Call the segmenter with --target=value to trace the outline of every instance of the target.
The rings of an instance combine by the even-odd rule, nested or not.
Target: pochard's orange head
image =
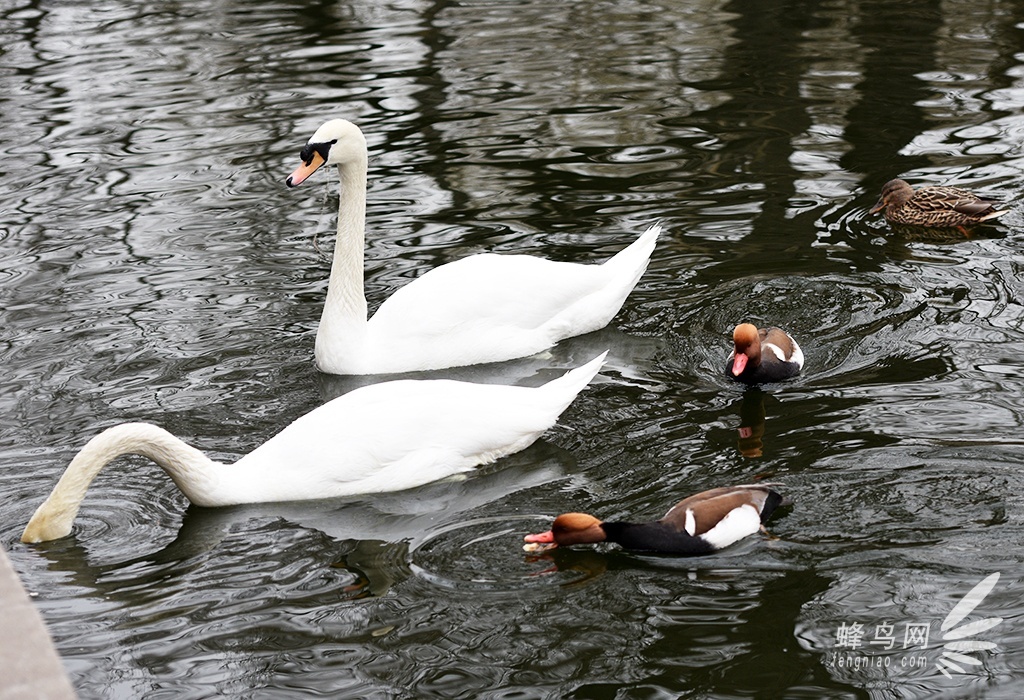
[[[606,540],[606,534],[601,527],[602,521],[593,516],[582,513],[567,513],[558,516],[553,522],[551,530],[543,533],[527,535],[523,540],[530,545],[541,545],[528,547],[528,551],[541,551],[559,546],[566,546],[601,542]]]
[[[736,326],[733,335],[735,354],[731,371],[734,376],[738,376],[742,373],[749,363],[756,365],[760,358],[761,351],[760,344],[760,332],[754,324],[744,323]]]

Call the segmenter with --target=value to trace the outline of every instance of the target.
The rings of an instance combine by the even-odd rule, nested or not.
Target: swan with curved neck
[[[398,380],[362,387],[339,397],[302,416],[258,448],[231,465],[218,463],[163,429],[145,422],[116,425],[94,436],[72,460],[48,498],[37,509],[24,530],[21,541],[32,543],[67,536],[90,484],[105,465],[124,454],[138,454],[157,462],[192,503],[201,506],[223,506],[247,503],[317,499],[404,490],[463,472],[526,448],[549,428],[597,373],[604,362],[605,354],[537,388],[482,384],[449,380]]]
[[[302,163],[286,180],[289,187],[298,186],[323,165],[337,165],[340,177],[338,229],[327,295],[315,343],[316,366],[322,371],[335,374],[380,374],[428,370],[508,360],[539,353],[563,339],[597,330],[609,324],[645,271],[661,228],[655,224],[630,245],[601,265],[589,265],[554,261],[526,255],[479,254],[437,267],[395,292],[368,321],[364,292],[363,261],[368,156],[365,138],[357,126],[341,118],[323,123],[300,152]]]

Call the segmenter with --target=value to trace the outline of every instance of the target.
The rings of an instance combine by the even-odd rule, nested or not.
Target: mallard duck
[[[981,197],[967,190],[949,186],[926,186],[915,191],[905,180],[893,179],[883,186],[880,199],[869,212],[873,214],[883,211],[886,219],[889,223],[937,228],[963,228],[996,218],[1004,214],[1009,210],[997,210],[998,203]]]
[[[744,323],[736,326],[733,333],[734,347],[727,360],[726,375],[747,384],[756,384],[780,381],[798,375],[804,363],[803,353],[796,341],[787,333],[781,329],[773,327],[759,329],[751,323]]]
[[[580,513],[566,513],[555,518],[550,531],[525,536],[524,550],[537,553],[554,547],[609,541],[628,549],[680,555],[699,555],[715,552],[763,529],[763,524],[785,499],[768,484],[762,485],[744,485],[711,489],[686,498],[674,506],[658,521],[644,523],[604,522],[591,515]]]
[[[504,361],[537,354],[562,340],[601,329],[610,322],[645,271],[662,227],[654,225],[602,265],[560,262],[527,255],[477,254],[434,268],[398,290],[368,320],[363,285],[363,258],[368,156],[366,142],[360,128],[348,121],[336,118],[320,126],[300,153],[302,163],[285,181],[289,187],[297,187],[322,166],[336,165],[341,178],[337,236],[329,284],[314,349],[317,368],[326,373],[348,375],[402,373]]]

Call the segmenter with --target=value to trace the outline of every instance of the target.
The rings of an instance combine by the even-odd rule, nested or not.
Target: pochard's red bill
[[[531,553],[539,553],[557,547],[554,538],[553,531],[546,531],[548,532],[527,535],[523,538],[525,543],[523,547],[524,551]]]
[[[554,543],[547,544],[541,543],[527,543],[522,546],[525,553],[538,554],[557,548],[558,545]]]
[[[734,376],[739,376],[745,368],[747,364],[748,358],[745,354],[737,353],[734,358],[732,372]]]

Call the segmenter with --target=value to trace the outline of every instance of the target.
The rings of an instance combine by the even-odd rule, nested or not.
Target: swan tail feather
[[[572,402],[576,397],[593,379],[598,374],[609,352],[605,352],[583,365],[570,371],[540,387],[540,390],[550,395],[558,404],[557,415],[561,414]]]
[[[618,313],[646,270],[662,229],[661,224],[654,224],[632,243],[599,266],[601,281],[601,286],[560,313],[548,324],[547,333],[551,345],[565,338],[594,331],[605,327]]]
[[[662,228],[661,224],[655,224],[651,226],[632,243],[603,264],[610,269],[621,268],[623,276],[631,276],[633,281],[630,287],[634,286],[646,269],[654,250]]]

